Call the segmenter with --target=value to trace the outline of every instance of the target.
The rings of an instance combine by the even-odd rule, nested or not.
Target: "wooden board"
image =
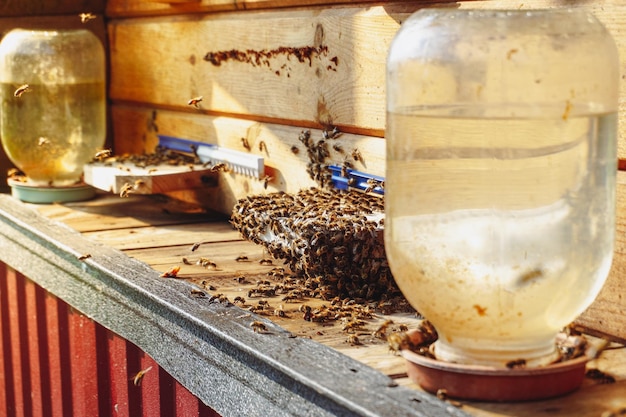
[[[114,163],[112,167],[103,163],[93,163],[85,165],[84,172],[84,181],[93,187],[116,194],[161,194],[173,191],[212,187],[217,186],[217,173],[203,165],[188,165],[178,166],[162,165],[140,168],[130,163]]]

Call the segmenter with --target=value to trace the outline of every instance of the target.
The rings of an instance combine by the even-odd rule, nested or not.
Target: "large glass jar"
[[[0,43],[0,132],[3,146],[10,160],[25,173],[30,183],[37,185],[67,186],[79,181],[85,164],[104,143],[106,130],[105,109],[105,62],[103,46],[97,37],[87,30],[27,30],[15,29],[7,34]]]
[[[616,46],[604,26],[585,11],[564,9],[522,11],[427,9],[415,13],[402,26],[391,44],[387,65],[387,98],[386,249],[393,276],[410,303],[435,325],[440,337],[434,348],[438,359],[454,362],[503,366],[507,361],[525,359],[529,366],[548,363],[556,357],[555,335],[593,302],[608,275],[612,259],[615,224],[616,137],[619,70]]]

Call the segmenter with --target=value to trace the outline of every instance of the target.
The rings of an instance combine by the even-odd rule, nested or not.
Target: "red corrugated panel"
[[[133,344],[117,336],[73,309],[62,301],[52,296],[20,274],[0,263],[0,417],[136,417],[220,417],[213,410],[206,406],[156,364],[156,362]],[[138,380],[134,377],[143,370],[143,377]]]

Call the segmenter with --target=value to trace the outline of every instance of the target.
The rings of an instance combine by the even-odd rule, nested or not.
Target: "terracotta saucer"
[[[573,391],[580,387],[585,375],[585,366],[588,359],[585,355],[574,359],[541,367],[505,369],[483,366],[456,364],[433,359],[420,355],[409,350],[402,350],[401,353],[406,360],[408,376],[425,390],[434,394],[440,389],[444,389],[447,396],[458,399],[497,402],[540,400],[563,395]]]

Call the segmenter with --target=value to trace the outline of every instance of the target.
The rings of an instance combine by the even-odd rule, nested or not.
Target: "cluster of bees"
[[[156,166],[164,164],[174,166],[202,164],[197,155],[189,155],[171,150],[157,145],[154,152],[150,153],[134,154],[112,155],[112,151],[107,149],[96,152],[91,162],[99,162],[109,166],[113,166],[117,164],[129,163],[139,168],[146,168],[152,166]]]
[[[355,191],[324,190],[310,187],[295,194],[280,192],[248,197],[238,201],[231,216],[231,223],[247,239],[264,246],[274,258],[282,259],[297,276],[305,277],[305,286],[314,296],[328,300],[334,297],[348,298],[367,301],[372,300],[390,299],[401,295],[390,272],[384,251],[383,230],[384,208],[382,199]]]

